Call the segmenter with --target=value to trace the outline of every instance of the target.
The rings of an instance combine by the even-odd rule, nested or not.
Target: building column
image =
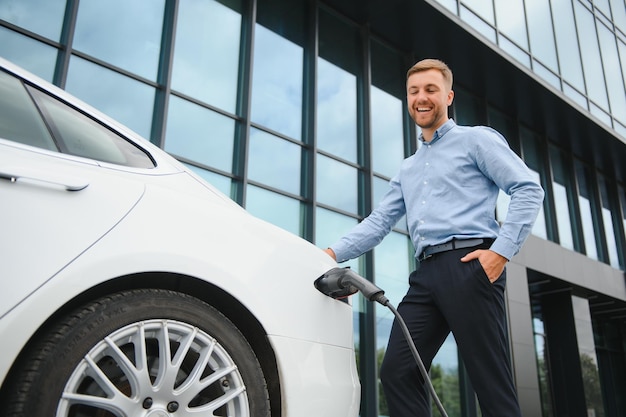
[[[532,321],[532,314],[526,267],[511,261],[507,266],[507,288],[506,293],[511,357],[515,384],[517,389],[522,415],[527,416],[542,416],[540,389],[538,376],[536,354]]]
[[[554,293],[544,294],[541,298],[541,307],[547,341],[549,378],[551,391],[553,399],[553,409],[555,417],[587,417],[587,411],[576,329],[571,293],[568,289]]]

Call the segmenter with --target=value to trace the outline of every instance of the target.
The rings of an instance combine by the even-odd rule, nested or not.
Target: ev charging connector
[[[360,291],[367,300],[377,302],[391,310],[401,328],[420,371],[428,387],[430,393],[439,411],[443,417],[448,417],[446,412],[436,393],[429,376],[410,334],[409,330],[402,318],[394,307],[384,295],[384,291],[363,277],[357,274],[348,267],[344,268],[336,267],[328,271],[323,275],[314,281],[314,285],[319,291],[328,296],[335,299],[341,299],[346,298]]]

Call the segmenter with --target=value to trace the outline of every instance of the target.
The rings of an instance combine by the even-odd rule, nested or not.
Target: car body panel
[[[155,162],[154,169],[133,168],[49,151],[0,139],[0,334],[3,354],[0,358],[0,385],[4,383],[16,360],[39,330],[68,306],[84,299],[113,281],[117,290],[134,286],[136,277],[157,274],[176,280],[184,278],[204,283],[200,288],[216,288],[248,311],[263,330],[275,356],[282,395],[282,416],[303,417],[320,414],[329,417],[353,417],[358,415],[360,387],[356,371],[352,327],[353,313],[349,302],[335,300],[323,295],[314,288],[313,281],[336,264],[329,256],[309,242],[273,225],[254,217],[159,148],[77,99],[0,58],[0,67],[27,80],[118,132],[149,153]]]

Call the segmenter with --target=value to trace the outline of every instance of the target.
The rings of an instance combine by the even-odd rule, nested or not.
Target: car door
[[[144,185],[135,172],[140,168],[123,169],[125,163],[155,168],[148,154],[143,154],[143,162],[139,163],[127,160],[138,159],[142,150],[76,109],[39,90],[35,91],[12,75],[0,71],[0,317],[79,256],[118,223],[140,199],[144,191]],[[119,163],[121,169],[112,169],[103,165]],[[115,141],[123,141],[125,145],[117,146]],[[97,159],[102,159],[108,164],[103,164]]]

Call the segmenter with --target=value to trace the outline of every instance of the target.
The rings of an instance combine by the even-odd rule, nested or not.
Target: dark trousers
[[[409,276],[410,288],[398,307],[398,311],[407,325],[425,366],[429,370],[433,359],[450,332],[454,334],[460,354],[477,395],[483,417],[517,417],[521,416],[512,377],[508,353],[504,293],[506,278],[505,272],[495,283],[491,284],[477,259],[465,264],[459,258],[477,248],[468,248],[439,253],[421,263],[418,269]],[[380,371],[380,376],[388,405],[390,417],[421,417],[430,415],[429,399],[426,386],[399,326],[394,322],[385,356]]]

